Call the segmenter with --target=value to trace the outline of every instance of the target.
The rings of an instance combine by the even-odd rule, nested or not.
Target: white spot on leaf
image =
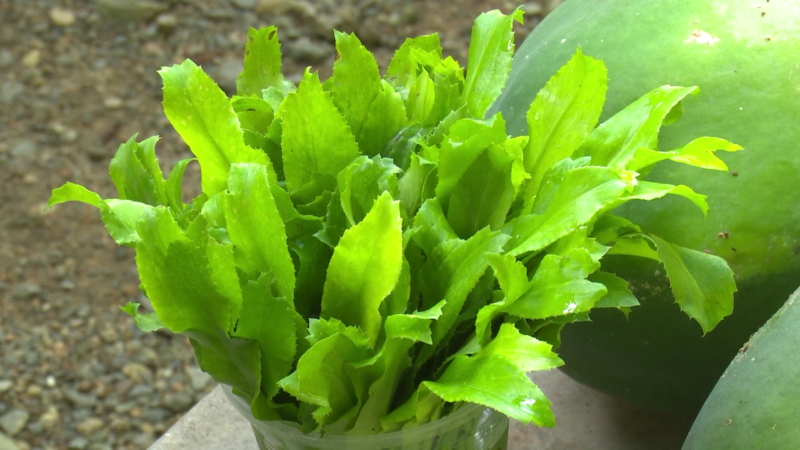
[[[695,30],[685,42],[685,43],[689,43],[706,44],[712,46],[716,43],[720,41],[720,39],[715,37],[704,31],[700,30]]]

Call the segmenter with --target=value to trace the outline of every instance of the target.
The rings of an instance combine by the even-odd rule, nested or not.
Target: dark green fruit
[[[756,2],[746,0],[568,0],[537,26],[516,54],[509,82],[494,109],[502,112],[512,133],[522,134],[527,131],[525,113],[536,93],[580,45],[584,53],[604,61],[611,79],[602,121],[653,88],[666,84],[701,87],[701,95],[683,102],[683,119],[662,129],[659,146],[662,151],[677,148],[699,136],[718,136],[744,146],[745,151],[721,155],[731,172],[706,171],[670,162],[661,163],[646,179],[690,186],[696,191],[708,195],[711,209],[705,219],[693,204],[680,198],[630,204],[618,212],[659,236],[680,245],[723,256],[734,270],[739,290],[735,298],[734,313],[704,338],[699,325],[680,312],[657,265],[643,260],[609,259],[605,267],[630,280],[643,306],[634,309],[628,321],[617,311],[602,311],[592,315],[593,322],[566,327],[560,354],[566,362],[565,371],[572,377],[595,388],[645,406],[668,410],[697,411],[737,350],[769,318],[800,283],[800,43],[800,4],[787,0]]]
[[[783,307],[762,327],[734,358],[706,401],[683,446],[683,450],[721,450],[800,449],[800,385],[797,381],[800,377],[800,291],[794,293]]]

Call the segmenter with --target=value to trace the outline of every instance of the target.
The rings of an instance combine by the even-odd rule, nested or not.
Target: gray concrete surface
[[[597,392],[575,382],[560,372],[554,371],[533,373],[531,376],[552,402],[557,424],[554,429],[543,429],[512,421],[509,439],[509,450],[679,450],[692,422],[692,417],[676,416],[644,410]],[[247,421],[235,411],[226,399],[220,388],[216,388],[168,431],[152,446],[150,450],[257,450],[257,446]]]

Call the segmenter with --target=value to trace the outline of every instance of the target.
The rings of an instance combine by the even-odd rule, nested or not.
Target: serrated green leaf
[[[384,303],[385,311],[385,316],[405,313],[408,308],[408,304],[411,293],[411,270],[410,265],[404,257],[400,276],[392,292],[386,299]]]
[[[678,111],[678,105],[689,94],[697,94],[700,90],[696,87],[684,87],[663,86],[648,93],[616,114],[591,132],[580,147],[575,152],[576,157],[591,156],[593,165],[613,167],[619,169],[626,167],[639,148],[658,149],[658,136],[661,126],[666,123],[671,111]]]
[[[596,238],[590,237],[588,227],[584,227],[575,231],[560,239],[547,249],[547,254],[555,254],[560,256],[564,256],[571,250],[578,248],[586,250],[590,255],[593,261],[598,262],[607,254],[610,248],[597,242]]]
[[[369,156],[374,156],[382,153],[392,139],[403,127],[407,122],[405,106],[402,97],[396,93],[390,84],[385,81],[381,81],[381,90],[372,101],[357,139],[361,152]]]
[[[386,72],[386,78],[392,80],[396,86],[405,86],[409,78],[416,78],[418,73],[419,65],[417,61],[412,57],[412,49],[415,48],[427,52],[436,52],[441,59],[442,51],[438,34],[434,33],[429,35],[421,36],[414,38],[407,38],[394,55]]]
[[[430,325],[431,321],[436,320],[443,314],[442,308],[446,302],[443,300],[427,310],[422,312],[407,314],[397,314],[388,316],[385,323],[386,339],[408,339],[414,342],[421,342],[432,345]]]
[[[416,154],[421,141],[430,131],[418,123],[413,123],[405,127],[401,128],[389,142],[381,153],[392,158],[395,164],[403,170],[407,170],[410,164],[411,155]]]
[[[241,129],[246,132],[250,132],[260,135],[266,135],[274,119],[274,108],[265,100],[258,97],[246,97],[234,96],[231,100],[231,104],[239,120]]]
[[[427,255],[428,259],[422,270],[421,276],[423,295],[423,307],[427,308],[444,299],[446,302],[443,308],[443,314],[433,326],[433,345],[439,345],[455,324],[468,295],[489,266],[488,253],[499,253],[509,237],[498,232],[492,232],[486,227],[467,240],[451,239],[436,247],[433,252]]]
[[[611,273],[599,271],[589,275],[588,279],[593,282],[602,284],[607,287],[607,292],[595,305],[596,308],[616,308],[622,310],[627,316],[627,312],[631,307],[639,306],[639,302],[628,287],[629,285],[627,281]]]
[[[592,283],[586,280],[589,275],[599,269],[600,265],[586,249],[577,248],[567,252],[564,256],[552,255],[546,255],[530,282],[528,291],[505,311],[517,316],[532,319],[545,318],[569,314],[574,314],[589,311],[600,298],[607,293],[604,286],[596,283]]]
[[[406,115],[409,122],[425,123],[433,108],[435,97],[435,86],[434,82],[426,71],[421,71],[409,88],[405,104]]]
[[[529,282],[526,267],[514,257],[509,255],[493,254],[488,254],[487,257],[506,300],[511,302],[515,301],[527,291]]]
[[[342,209],[351,227],[361,221],[370,210],[375,200],[384,192],[389,192],[393,198],[399,198],[397,174],[401,173],[400,169],[394,165],[391,159],[386,158],[361,156],[354,161],[339,173],[337,179]]]
[[[644,235],[636,234],[631,234],[618,239],[613,245],[607,254],[614,255],[623,255],[643,257],[657,261],[660,261],[658,254],[650,245],[649,241]]]
[[[383,90],[378,66],[374,56],[364,47],[355,35],[334,31],[336,49],[339,56],[334,64],[331,89],[333,102],[344,117],[354,136],[360,137],[372,105],[375,99]],[[362,153],[369,154],[364,148],[359,141]]]
[[[444,373],[436,382],[424,381],[422,385],[447,402],[468,402],[482,404],[524,423],[534,423],[539,426],[553,427],[555,422],[550,403],[539,388],[534,384],[523,370],[503,356],[495,355],[481,356],[480,352],[473,356],[459,356],[454,359]]]
[[[276,420],[280,417],[275,413],[270,414],[270,409],[261,393],[261,381],[260,350],[257,342],[245,339],[231,338],[225,333],[218,330],[211,331],[191,329],[183,333],[188,336],[196,356],[200,368],[211,376],[217,382],[231,386],[234,393],[246,399],[251,407],[251,412],[261,420]]]
[[[494,319],[503,313],[526,319],[545,319],[554,317],[587,312],[608,292],[603,284],[590,282],[586,278],[600,267],[600,263],[594,260],[589,252],[581,247],[569,250],[564,256],[549,254],[544,257],[523,294],[515,298],[521,288],[516,287],[503,301],[485,306],[478,314],[476,322],[476,333],[481,340],[488,339],[489,327]]]
[[[502,227],[514,198],[514,187],[512,181],[512,166],[515,159],[507,153],[499,145],[493,144],[485,150],[463,174],[451,193],[447,214],[448,220],[456,233],[462,238],[467,238],[486,226],[495,231]]]
[[[187,158],[177,162],[170,173],[165,186],[165,191],[168,205],[174,214],[179,214],[185,210],[187,206],[183,203],[182,196],[182,183],[185,170],[189,163],[196,160],[193,158]]]
[[[535,196],[547,170],[559,161],[570,156],[581,144],[592,129],[596,126],[603,108],[608,81],[606,69],[602,62],[586,56],[578,49],[569,62],[558,71],[539,92],[530,107],[526,115],[530,139],[524,150],[524,167],[531,175],[526,194],[527,198]]]
[[[191,149],[201,166],[203,192],[211,196],[225,189],[230,165],[237,162],[251,162],[264,165],[268,164],[269,160],[265,153],[250,148],[245,145],[238,119],[225,93],[192,61],[186,60],[183,64],[161,69],[159,73],[164,83],[164,99],[163,103],[165,114],[175,129]]]
[[[382,420],[388,413],[404,372],[411,366],[412,359],[409,355],[409,350],[417,342],[431,343],[430,323],[442,314],[441,308],[443,301],[428,310],[420,313],[391,315],[386,318],[385,328],[386,332],[386,341],[379,354],[368,363],[383,371],[368,389],[368,396],[352,430],[353,434],[372,433],[378,433],[383,429]]]
[[[471,117],[482,119],[490,107],[500,94],[507,80],[511,65],[514,47],[513,21],[523,23],[523,13],[522,9],[516,9],[511,15],[507,16],[495,10],[481,14],[475,21],[472,31],[469,48],[468,67],[461,105],[467,105]]]
[[[327,207],[326,219],[323,225],[323,229],[315,234],[315,237],[327,245],[331,248],[336,247],[342,236],[349,226],[348,220],[342,206],[341,197],[338,186],[332,194]]]
[[[300,214],[293,203],[289,194],[277,183],[273,183],[270,178],[270,191],[275,202],[276,207],[285,226],[287,238],[292,238],[314,233],[322,228],[322,219],[316,216]]]
[[[645,148],[638,148],[626,167],[630,170],[639,171],[666,159],[676,162],[705,169],[727,171],[728,169],[725,163],[713,153],[718,150],[730,152],[743,150],[744,148],[723,139],[710,137],[701,137],[678,149],[665,152],[660,152]]]
[[[588,166],[591,160],[587,157],[577,159],[565,158],[549,168],[544,177],[535,197],[525,197],[524,213],[543,214],[551,202],[553,197],[560,187],[565,176],[571,171],[579,168]]]
[[[354,138],[344,119],[334,105],[329,94],[323,91],[317,75],[307,71],[296,92],[288,95],[281,108],[283,157],[287,186],[290,193],[301,188],[314,179],[315,173],[327,174],[334,177],[345,167],[360,155]]]
[[[434,74],[433,78],[434,86],[434,102],[425,124],[433,126],[437,125],[449,114],[460,106],[459,102],[461,95],[462,84],[457,81],[457,77],[450,76],[441,73],[437,70]]]
[[[301,401],[317,406],[313,413],[314,420],[321,425],[332,423],[357,405],[358,399],[352,381],[346,372],[345,365],[364,359],[369,354],[343,334],[337,333],[314,344],[298,361],[296,371],[280,381],[280,386],[287,392]]]
[[[649,182],[645,181],[639,181],[631,193],[624,196],[620,199],[621,201],[636,200],[645,200],[647,201],[661,198],[669,194],[681,196],[691,201],[700,208],[704,216],[708,213],[709,206],[706,200],[707,196],[695,192],[687,186],[683,185],[673,185]]]
[[[149,205],[127,200],[112,199],[104,200],[97,194],[81,186],[69,182],[53,190],[46,210],[55,205],[69,201],[77,201],[94,206],[100,209],[103,222],[113,239],[120,245],[135,247],[140,238],[137,232],[137,225],[141,217],[149,210],[154,208]]]
[[[428,255],[432,254],[435,248],[447,241],[459,238],[450,225],[445,216],[438,199],[434,198],[425,202],[415,217],[414,223],[414,227],[420,229],[412,238],[417,245]]]
[[[251,28],[248,32],[248,39],[244,61],[244,70],[236,79],[237,90],[239,95],[256,95],[260,96],[263,90],[273,86],[280,87],[291,83],[281,75],[281,60],[280,45],[275,26],[256,29]]]
[[[327,319],[309,319],[309,333],[306,339],[313,345],[322,340],[337,334],[342,334],[348,338],[359,347],[365,347],[369,345],[369,337],[364,331],[359,328],[345,325],[343,322],[335,318]]]
[[[389,193],[383,193],[362,222],[346,231],[335,249],[328,268],[322,303],[322,318],[334,317],[351,326],[357,326],[368,334],[373,345],[378,337],[382,320],[379,311],[379,306],[392,291],[398,280],[402,267],[402,223],[399,212],[399,202],[393,202]]]
[[[631,233],[636,233],[641,232],[641,228],[629,220],[622,217],[609,214],[605,214],[599,218],[594,224],[592,229],[591,236],[595,238],[597,242],[603,245],[610,245],[617,241],[622,236]]]
[[[68,182],[58,188],[53,189],[45,211],[46,211],[58,204],[70,201],[76,201],[88,204],[101,209],[104,203],[103,199],[96,193],[85,188],[86,187],[69,182]]]
[[[439,418],[444,404],[443,400],[431,392],[423,383],[412,394],[408,400],[385,417],[381,419],[381,426],[384,431],[396,431],[404,427],[411,427],[428,423]]]
[[[524,151],[529,139],[526,135],[506,140],[501,146],[513,159],[511,174],[511,179],[514,190],[514,197],[516,198],[521,188],[525,182],[531,178],[531,176],[524,167]]]
[[[295,272],[287,245],[286,232],[280,215],[273,199],[265,167],[254,164],[233,164],[231,168],[228,183],[228,192],[224,206],[224,211],[228,232],[235,249],[234,254],[237,266],[252,275],[269,272],[274,274],[279,295],[293,302],[295,283]]]
[[[289,299],[282,297],[274,297],[271,290],[274,279],[273,274],[265,273],[260,276],[257,281],[252,280],[247,282],[242,289],[243,304],[233,336],[251,340],[257,342],[260,348],[261,364],[261,385],[269,400],[278,393],[278,382],[290,373],[295,360],[297,334],[294,307]]]
[[[141,304],[129,302],[124,307],[120,305],[120,310],[121,310],[133,318],[137,327],[144,332],[152,332],[164,328],[164,324],[161,322],[156,313],[148,313],[142,314],[137,312]]]
[[[413,217],[424,202],[435,195],[435,183],[429,177],[431,173],[435,169],[436,165],[428,161],[416,154],[412,154],[410,166],[398,183],[399,193],[399,198],[402,202],[406,210],[408,217]]]
[[[306,318],[319,316],[327,268],[332,256],[331,248],[309,233],[289,239],[289,248],[295,257],[297,274],[294,300],[295,308],[302,317]]]
[[[512,237],[506,248],[509,254],[516,256],[530,252],[537,252],[573,231],[588,224],[599,215],[615,206],[617,201],[629,188],[630,182],[625,180],[615,171],[609,168],[589,166],[576,169],[567,172],[548,203],[543,214],[531,214],[519,217],[509,222],[502,230]]]
[[[450,196],[457,183],[483,152],[493,144],[500,144],[506,141],[505,120],[498,114],[486,120],[462,119],[454,123],[450,128],[441,146],[438,161],[438,175],[439,179],[436,189],[436,195],[443,207],[447,208]]]
[[[118,199],[129,200],[153,206],[168,204],[165,189],[165,182],[155,154],[155,145],[158,140],[157,135],[140,142],[136,142],[137,135],[135,133],[128,141],[120,146],[110,164],[109,169],[110,176],[118,191]]]
[[[733,295],[736,289],[732,271],[724,260],[716,256],[677,246],[665,241],[654,235],[649,235],[657,247],[658,255],[667,273],[676,301],[684,312],[699,323],[703,330],[704,334],[714,329],[721,320],[733,312]]]
[[[147,211],[139,222],[137,230],[141,239],[137,246],[136,260],[140,278],[154,309],[165,326],[177,334],[189,330],[198,330],[226,332],[232,330],[242,304],[242,298],[233,258],[233,249],[227,245],[220,245],[213,239],[196,242],[191,241],[175,222],[168,211],[162,208],[154,208]]]
[[[512,323],[505,323],[500,326],[497,336],[479,351],[480,357],[497,355],[504,357],[526,372],[534,371],[549,370],[565,364],[552,350],[551,345],[520,333]]]

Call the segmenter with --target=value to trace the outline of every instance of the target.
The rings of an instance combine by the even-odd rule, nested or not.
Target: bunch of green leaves
[[[519,10],[508,16],[493,10],[478,17],[473,28],[467,73],[450,57],[444,58],[437,34],[405,40],[382,78],[374,57],[353,34],[335,33],[337,57],[331,78],[324,82],[308,69],[297,87],[281,74],[280,47],[275,27],[251,30],[237,95],[231,99],[192,61],[162,69],[165,114],[196,157],[178,162],[165,181],[155,156],[155,137],[137,143],[136,135],[120,147],[109,168],[119,198],[108,200],[71,182],[53,191],[49,206],[74,199],[97,207],[111,236],[120,244],[135,248],[141,286],[155,312],[139,312],[137,303],[123,308],[145,332],[163,328],[189,337],[201,368],[247,401],[258,419],[293,421],[305,430],[360,434],[385,432],[427,423],[468,402],[488,406],[520,421],[553,426],[550,403],[525,372],[550,369],[563,364],[553,351],[564,324],[588,319],[591,308],[617,308],[625,312],[638,304],[624,279],[600,270],[603,255],[618,254],[655,259],[663,263],[679,306],[708,332],[732,310],[733,276],[723,259],[670,244],[611,212],[628,201],[657,199],[669,194],[683,196],[707,212],[706,199],[686,186],[659,184],[639,179],[663,159],[709,169],[726,169],[713,151],[741,149],[719,138],[701,138],[673,151],[657,150],[659,127],[680,119],[680,101],[698,88],[659,87],[597,127],[608,85],[605,65],[578,51],[539,93],[528,112],[529,135],[509,137],[501,114],[484,117],[506,83],[513,52],[513,21],[523,21]],[[180,192],[184,170],[195,159],[202,170],[202,194],[186,204]]]

